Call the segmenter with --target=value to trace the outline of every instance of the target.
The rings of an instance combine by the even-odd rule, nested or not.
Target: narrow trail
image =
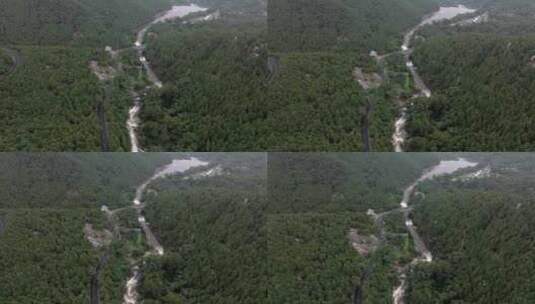
[[[193,168],[205,166],[209,165],[208,161],[207,163],[193,157],[189,159],[178,159],[174,160],[169,164],[157,170],[155,174],[138,186],[131,207],[136,210],[138,223],[142,229],[149,249],[143,257],[153,256],[153,255],[160,256],[164,255],[164,249],[155,236],[152,231],[149,224],[146,220],[143,213],[145,205],[143,202],[143,196],[148,186],[156,180],[172,175],[185,172]],[[141,277],[140,265],[144,262],[142,257],[142,261],[133,261],[131,271],[131,275],[128,279],[126,285],[126,290],[123,296],[123,304],[137,304],[139,296],[137,290],[138,284]],[[108,212],[111,216],[119,210],[123,210],[127,207]]]
[[[150,62],[145,56],[145,50],[144,39],[148,31],[153,25],[170,20],[183,17],[196,12],[206,11],[207,8],[200,7],[194,4],[175,6],[170,9],[157,15],[154,20],[146,25],[137,32],[136,36],[136,40],[134,44],[134,48],[137,52],[138,58],[144,69],[151,86],[145,88],[141,94],[132,90],[131,93],[133,101],[133,105],[129,110],[129,115],[126,124],[129,135],[131,146],[131,153],[143,152],[140,146],[137,133],[140,123],[139,115],[142,105],[142,97],[146,95],[146,90],[153,88],[159,89],[163,87],[163,83],[158,77],[152,68]]]

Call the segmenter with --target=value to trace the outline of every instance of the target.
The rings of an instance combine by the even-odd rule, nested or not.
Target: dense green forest
[[[178,27],[170,25],[163,25],[156,29],[158,36],[149,40],[147,53],[157,73],[166,84],[163,89],[146,99],[141,115],[142,125],[142,145],[154,150],[181,151],[185,150],[204,151],[224,150],[241,151],[254,150],[256,138],[263,129],[270,130],[262,122],[268,114],[265,104],[266,55],[262,40],[262,25],[254,20],[232,24],[222,21]]]
[[[347,303],[351,298],[361,272],[364,258],[355,253],[348,243],[346,236],[348,227],[354,227],[365,233],[371,233],[371,223],[365,215],[351,214],[319,214],[308,213],[304,214],[273,215],[268,217],[267,227],[268,237],[268,263],[271,281],[269,295],[270,303]],[[325,240],[330,240],[327,247]]]
[[[130,206],[137,187],[153,175],[156,169],[176,158],[184,159],[188,155],[173,153],[151,154],[106,154],[102,153],[82,154],[63,153],[34,154],[6,153],[0,156],[0,185],[2,201],[0,208],[0,263],[4,270],[0,276],[0,302],[12,304],[51,303],[88,303],[96,275],[100,303],[121,303],[125,283],[130,271],[129,260],[137,251],[143,254],[144,243],[139,232],[136,213],[123,207]],[[201,157],[229,165],[239,164],[246,167],[255,160],[261,166],[265,164],[260,155],[246,156],[207,154]],[[122,212],[115,214],[101,209],[102,204]],[[251,184],[247,175],[244,186],[248,189]],[[265,173],[258,171],[258,175],[265,177]],[[205,191],[196,191],[201,197]]]
[[[367,53],[374,49],[382,52],[398,49],[401,42],[403,32],[418,23],[423,15],[437,8],[437,2],[433,0],[408,0],[404,1],[384,0],[375,1],[371,0],[361,1],[337,0],[291,1],[275,0],[268,3],[269,40],[270,50],[274,52],[313,51],[337,48],[349,48]]]
[[[170,6],[171,2],[167,0],[146,1],[142,0],[82,1],[67,0],[57,1],[38,1],[34,0],[16,1],[9,0],[0,2],[0,46],[7,46],[1,49],[0,62],[0,97],[4,102],[0,117],[3,122],[0,135],[0,151],[129,151],[130,145],[125,125],[128,109],[132,102],[129,90],[130,80],[122,71],[123,65],[112,62],[104,51],[105,46],[116,48],[132,45],[136,30],[151,20],[155,14]],[[105,67],[114,66],[113,77],[106,83],[99,81],[89,67],[94,60]]]
[[[113,231],[112,222],[100,209],[101,205],[107,205],[113,208],[129,205],[137,186],[151,175],[155,169],[178,155],[166,154],[141,155],[127,154],[36,154],[4,153],[0,158],[0,259],[0,265],[3,270],[0,275],[0,302],[12,304],[55,303],[89,303],[90,293],[90,283],[95,273],[99,273],[99,292],[102,303],[122,304],[122,289],[129,269],[125,258],[126,250],[125,243],[113,241],[106,245],[93,246],[88,242],[85,228],[88,224],[99,233],[106,235]]]
[[[153,92],[147,100],[141,113],[142,127],[141,144],[151,150],[168,150],[223,151],[244,150],[311,151],[323,150],[336,151],[357,151],[366,149],[363,134],[369,133],[370,150],[391,151],[391,135],[397,110],[393,99],[399,89],[406,87],[406,79],[397,67],[393,68],[391,81],[377,89],[366,91],[360,88],[353,76],[355,66],[361,66],[368,72],[381,72],[381,68],[368,56],[369,48],[365,51],[348,48],[334,50],[286,52],[272,52],[273,39],[278,39],[270,22],[266,31],[265,16],[249,12],[236,16],[224,10],[219,20],[202,24],[169,24],[156,27],[148,42],[147,56],[166,84],[161,92]],[[405,20],[404,28],[416,22],[421,15],[435,6],[418,1],[404,4],[407,8],[396,13],[412,16]],[[399,44],[402,33],[391,25],[388,38],[372,34],[376,29],[355,27],[355,31],[385,41],[392,38],[392,45]],[[370,10],[380,9],[367,2],[366,9]],[[291,14],[307,14],[294,10]]]
[[[102,205],[117,207],[127,205],[133,197],[136,187],[151,175],[155,169],[167,163],[173,158],[182,155],[173,153],[153,154],[149,156],[119,153],[110,155],[95,153],[82,154],[64,153],[24,154],[18,153],[5,153],[0,156],[0,195],[2,199],[1,208],[45,208],[94,207],[98,208]]]
[[[347,230],[356,229],[362,238],[378,235],[378,228],[364,212],[371,207],[377,212],[393,209],[401,199],[402,189],[439,159],[448,159],[460,156],[453,154],[406,154],[402,157],[387,155],[392,159],[377,157],[375,163],[371,157],[337,154],[294,155],[270,154],[268,181],[269,208],[268,233],[269,258],[275,302],[288,299],[287,303],[390,303],[394,286],[399,285],[395,268],[409,262],[415,256],[401,215],[393,213],[384,219],[391,236],[368,256],[351,253],[347,245]],[[416,209],[412,219],[434,255],[433,263],[420,263],[410,268],[406,303],[531,303],[535,294],[532,287],[534,243],[531,234],[533,189],[530,185],[534,172],[533,156],[528,154],[467,154],[463,155],[480,163],[478,169],[488,173],[469,175],[475,170],[465,170],[453,177],[439,178],[419,186],[411,204]],[[341,190],[343,181],[352,181],[356,195],[351,197]],[[356,177],[343,173],[352,167],[372,174]],[[387,193],[397,198],[390,204],[384,204],[383,196]],[[347,199],[354,204],[333,203]],[[318,203],[309,204],[316,197]],[[420,164],[418,171],[413,164]],[[367,199],[358,200],[360,195]]]
[[[170,6],[171,0],[153,0],[149,1],[141,0],[64,0],[60,1],[48,0],[5,0],[0,3],[0,44],[48,45],[67,44],[103,47],[105,45],[109,45],[115,48],[130,45],[136,28],[150,21],[155,14]]]
[[[0,303],[88,303],[96,271],[101,303],[120,303],[126,280],[131,274],[133,259],[138,259],[141,274],[138,289],[143,303],[349,303],[370,304],[391,303],[393,289],[399,285],[399,269],[408,264],[406,303],[532,303],[535,295],[531,282],[534,278],[533,207],[535,163],[532,154],[434,154],[269,153],[167,154],[5,154],[1,156],[0,185],[0,266],[8,271],[0,273]],[[403,190],[441,160],[454,159],[465,157],[480,164],[476,167],[421,183],[411,197],[412,219],[434,258],[431,263],[410,263],[417,255],[399,206]],[[146,187],[141,214],[129,207],[136,188],[164,164],[193,156],[206,161],[207,165],[153,181]],[[142,214],[165,250],[162,256],[150,254],[136,219]],[[114,211],[99,210],[104,203]]]
[[[319,212],[336,212],[347,211],[366,212],[369,207],[379,211],[391,209],[399,204],[404,188],[418,177],[424,169],[437,162],[438,158],[437,154],[372,154],[360,155],[352,153],[327,153],[323,154],[307,153],[269,153],[268,160],[268,194],[270,198],[269,210],[274,213]]]
[[[86,287],[89,283],[89,277],[86,270],[92,262],[89,245],[81,235],[83,231],[82,226],[84,214],[73,210],[69,212],[39,211],[2,211],[0,213],[6,229],[2,232],[1,253],[2,275],[0,279],[3,287],[0,296],[2,302],[13,303],[37,303],[38,299],[45,302],[48,297],[51,302],[64,303],[70,303],[86,299],[88,291]],[[49,292],[49,283],[66,286],[66,289]],[[68,268],[68,271],[57,271],[62,268]],[[34,263],[27,262],[35,259]],[[63,250],[69,248],[70,252]],[[37,264],[43,260],[41,265]]]
[[[535,89],[535,44],[532,17],[535,7],[531,1],[519,0],[513,2],[493,1],[486,4],[476,15],[487,14],[488,20],[477,24],[450,26],[450,24],[442,24],[426,28],[421,32],[425,40],[419,40],[413,57],[423,76],[433,91],[433,97],[426,100],[421,99],[414,102],[414,107],[409,108],[409,119],[407,129],[410,138],[408,146],[408,150],[427,151],[532,151],[535,135],[532,131],[534,107],[531,102]]]
[[[354,56],[323,53],[293,54],[282,59],[276,77],[270,79],[265,64],[267,59],[262,36],[257,30],[245,30],[251,24],[243,24],[233,30],[215,23],[185,29],[175,29],[168,27],[159,31],[158,38],[149,45],[148,55],[154,63],[155,69],[167,83],[164,88],[146,101],[142,114],[142,145],[152,150],[178,150],[215,151],[252,150],[362,150],[360,118],[361,104],[369,98],[375,103],[370,126],[373,148],[387,151],[390,147],[391,124],[395,112],[394,105],[388,101],[386,88],[372,93],[366,93],[358,89],[351,75],[353,67],[358,62]]]
[[[0,77],[1,77],[8,73],[10,70],[13,64],[11,57],[8,56],[4,51],[0,49]]]
[[[124,78],[118,77],[106,88],[101,86],[89,68],[89,60],[101,59],[102,53],[86,48],[45,47],[25,46],[18,48],[22,62],[11,75],[2,79],[0,86],[0,97],[3,102],[0,118],[3,122],[0,134],[0,150],[6,151],[99,151],[102,146],[101,131],[102,123],[99,119],[99,105],[102,105],[102,113],[107,125],[107,147],[115,151],[125,151],[130,149],[125,126],[127,109],[131,103],[126,87]]]
[[[391,150],[390,139],[397,110],[393,98],[400,87],[407,87],[405,78],[395,79],[374,90],[361,90],[353,75],[356,65],[371,73],[383,70],[367,55],[372,48],[382,51],[398,48],[404,30],[417,23],[421,16],[437,7],[434,0],[412,0],[351,3],[347,1],[332,0],[304,5],[300,3],[268,3],[257,0],[201,1],[218,20],[198,22],[201,13],[154,27],[148,33],[146,55],[164,84],[163,90],[142,89],[147,85],[140,73],[138,54],[122,48],[132,44],[134,33],[156,13],[173,3],[163,0],[152,2],[115,0],[106,2],[66,1],[53,8],[51,1],[25,1],[18,3],[5,3],[4,20],[16,20],[0,25],[4,40],[0,43],[10,45],[18,52],[15,70],[0,87],[0,95],[9,105],[2,110],[5,126],[0,147],[4,150],[42,151],[127,151],[130,145],[124,124],[134,91],[143,95],[139,133],[141,146],[148,151],[237,151],[263,150],[302,151],[327,150],[334,151]],[[336,48],[324,47],[329,45],[333,26],[335,30]],[[97,68],[108,72],[105,80],[97,81]],[[308,40],[312,44],[296,47],[290,44]],[[116,51],[103,52],[104,46],[111,46]],[[288,16],[298,16],[296,25]],[[311,26],[311,22],[323,28],[327,31]]]
[[[370,208],[378,212],[397,208],[405,187],[416,179],[424,169],[436,163],[441,156],[434,154],[373,154],[361,155],[349,153],[268,153],[268,206],[267,210],[268,260],[271,291],[269,295],[270,303],[390,303],[392,290],[397,280],[395,265],[409,258],[412,253],[409,246],[409,240],[405,229],[394,231],[400,232],[386,242],[379,240],[379,231],[373,219],[366,213]],[[358,244],[369,253],[359,253],[353,246],[352,233],[365,242]]]
[[[467,303],[532,303],[535,299],[535,290],[531,283],[535,275],[534,267],[535,247],[533,231],[533,190],[529,181],[535,172],[533,165],[533,155],[500,155],[487,159],[490,170],[489,176],[480,179],[458,180],[440,179],[426,184],[422,189],[424,195],[418,198],[414,219],[434,255],[435,259],[432,264],[421,264],[411,272],[407,299],[409,303],[449,303],[460,301]]]
[[[151,151],[392,151],[391,139],[400,104],[408,103],[407,139],[404,149],[411,151],[481,151],[532,150],[535,136],[531,130],[533,108],[529,101],[534,92],[535,46],[532,17],[535,7],[530,0],[467,0],[461,2],[479,9],[474,13],[420,29],[415,37],[412,58],[433,93],[431,98],[406,100],[413,94],[413,86],[399,49],[404,33],[440,5],[452,5],[453,1],[423,0],[395,0],[365,1],[332,0],[322,1],[203,0],[198,3],[209,10],[157,26],[148,31],[145,55],[165,85],[161,90],[149,89],[137,53],[131,46],[136,32],[156,14],[179,1],[103,0],[19,1],[8,0],[0,3],[0,98],[5,102],[0,114],[0,151],[128,151],[130,144],[125,124],[135,94],[143,96],[138,133],[142,149]],[[376,87],[366,88],[359,85],[357,71],[379,79]],[[216,20],[198,21],[208,13]]]
[[[268,86],[269,105],[273,107],[268,118],[272,133],[268,147],[272,150],[287,151],[363,151],[364,147],[362,133],[364,128],[368,129],[370,134],[371,150],[387,151],[391,148],[390,137],[395,111],[394,104],[389,101],[390,87],[385,86],[369,91],[365,91],[359,87],[352,75],[355,66],[368,67],[372,72],[378,69],[369,58],[350,52],[338,53],[322,51],[324,52],[311,52],[279,54],[274,57],[278,61],[276,74]],[[362,124],[363,111],[367,104],[371,105],[369,117],[370,124]]]
[[[140,291],[145,303],[265,303],[267,284],[265,273],[266,269],[265,259],[266,247],[264,228],[264,213],[266,194],[265,154],[258,154],[248,158],[238,158],[237,167],[229,167],[223,163],[224,174],[203,179],[191,180],[184,180],[179,177],[163,180],[152,187],[159,195],[147,198],[150,202],[146,212],[147,219],[153,227],[166,251],[164,257],[152,257],[142,266],[143,276]]]

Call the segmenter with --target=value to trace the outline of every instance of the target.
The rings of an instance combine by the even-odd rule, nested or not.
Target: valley
[[[476,303],[500,302],[515,298],[515,303],[530,303],[535,292],[529,283],[535,275],[531,266],[535,249],[532,236],[533,190],[530,184],[535,173],[532,154],[452,153],[399,153],[377,154],[341,153],[164,153],[82,154],[8,154],[1,155],[0,195],[3,199],[0,208],[0,265],[8,271],[0,275],[0,301],[28,304],[43,301],[62,303],[207,303],[393,303],[448,303],[453,299]]]
[[[452,2],[435,0],[399,1],[387,0],[354,2],[350,0],[299,2],[244,0],[183,2],[159,0],[149,5],[139,0],[126,4],[119,0],[104,4],[62,0],[76,12],[68,15],[58,6],[56,15],[29,16],[31,23],[5,25],[0,62],[0,96],[4,102],[0,117],[3,124],[0,145],[4,151],[368,151],[526,151],[532,146],[530,92],[533,85],[533,61],[530,16],[533,6],[526,0],[516,0],[507,5],[501,0]],[[46,27],[60,19],[66,27],[45,32],[33,30],[39,25]],[[40,11],[50,2],[27,1],[24,5]],[[6,12],[8,20],[25,10],[12,4]],[[117,9],[131,6],[131,16]]]

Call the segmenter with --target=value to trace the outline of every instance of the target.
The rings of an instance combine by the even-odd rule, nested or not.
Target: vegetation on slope
[[[407,130],[410,136],[408,150],[428,151],[517,151],[532,150],[535,142],[535,135],[532,131],[534,107],[531,101],[535,91],[535,40],[531,34],[533,30],[532,14],[535,10],[532,4],[521,5],[521,0],[509,4],[507,9],[496,4],[486,7],[478,13],[489,12],[489,20],[480,24],[461,26],[438,25],[424,30],[422,34],[427,37],[425,42],[419,43],[414,54],[414,60],[435,95],[428,100],[420,99],[410,109]]]
[[[3,102],[0,119],[3,123],[0,133],[0,150],[6,151],[98,151],[101,147],[101,129],[97,109],[98,104],[102,103],[108,131],[108,144],[112,150],[129,150],[129,145],[125,125],[127,108],[131,102],[126,90],[123,79],[116,79],[110,89],[106,91],[100,87],[97,79],[89,70],[89,59],[99,59],[101,54],[85,48],[39,47],[19,47],[24,63],[0,83],[0,97]]]
[[[379,211],[392,209],[399,204],[404,188],[416,180],[424,169],[431,166],[437,162],[439,156],[432,154],[423,155],[411,154],[378,154],[362,155],[347,153],[314,154],[310,153],[270,153],[268,161],[268,176],[269,182],[268,194],[270,198],[269,210],[275,213],[318,212],[337,212],[348,211],[365,212],[370,208]]]
[[[3,270],[0,274],[0,283],[3,287],[0,291],[0,302],[9,304],[58,303],[89,303],[91,270],[95,268],[98,262],[99,252],[91,247],[90,243],[85,239],[83,229],[85,223],[102,224],[102,216],[97,209],[81,209],[77,208],[59,209],[0,209],[0,218],[6,229],[0,233],[0,265]],[[123,277],[126,273],[126,268],[123,261],[118,258],[119,251],[114,251],[108,260],[109,269],[102,274],[101,294],[106,303],[121,304],[121,295],[120,288]]]
[[[116,230],[114,220],[99,208],[104,204],[114,208],[130,205],[136,187],[153,174],[155,169],[181,155],[171,154],[57,154],[14,154],[6,153],[0,156],[0,265],[4,271],[0,272],[0,302],[9,304],[60,303],[89,303],[92,278],[99,268],[98,283],[101,303],[122,304],[123,289],[129,269],[126,256],[128,247],[143,248],[143,242],[137,242],[130,236],[136,236],[139,241],[139,228],[137,233]],[[85,224],[90,224],[95,231],[109,231],[110,240],[96,240],[102,245],[93,247],[85,230]],[[137,228],[137,223],[133,225],[124,224],[123,228]],[[130,214],[135,221],[137,216]],[[124,234],[119,238],[118,233]]]
[[[404,154],[382,155],[332,154],[292,154],[274,153],[266,163],[265,154],[208,154],[194,155],[210,162],[209,166],[156,181],[148,187],[145,197],[145,217],[165,249],[165,255],[147,257],[139,289],[143,303],[347,303],[376,304],[389,302],[398,280],[397,269],[414,258],[413,246],[398,212],[385,216],[386,235],[383,240],[374,213],[397,208],[404,188],[438,160],[461,156],[457,154]],[[110,229],[91,192],[107,193],[116,208],[132,200],[124,191],[131,192],[157,165],[179,155],[167,154],[156,155],[50,154],[35,155],[4,154],[1,161],[0,198],[0,264],[7,272],[0,274],[0,302],[29,304],[41,301],[62,303],[87,302],[90,275],[102,253],[100,249],[91,249],[83,234],[84,224],[89,223],[96,229]],[[467,154],[471,159],[491,168],[490,174],[476,178],[464,176],[469,170],[423,183],[411,201],[414,223],[434,256],[433,263],[419,263],[409,271],[406,301],[412,303],[449,303],[454,301],[476,303],[529,303],[533,301],[533,207],[535,163],[530,154]],[[145,246],[138,231],[133,210],[118,214],[123,238],[112,246],[110,258],[101,275],[101,296],[106,303],[119,303],[127,274],[126,251],[143,256]],[[74,190],[83,186],[91,190],[79,197]],[[200,173],[212,168],[221,175],[207,176]]]
[[[79,1],[73,0],[56,1],[52,0],[5,0],[0,3],[0,44],[19,44],[42,45],[70,44],[102,47],[107,44],[115,48],[131,44],[133,34],[136,28],[150,21],[155,14],[170,6],[170,0],[83,0]]]
[[[403,1],[383,0],[371,0],[359,1],[337,0],[324,1],[318,0],[311,1],[307,0],[293,1],[276,0],[269,2],[268,9],[269,39],[270,50],[276,52],[303,51],[313,51],[337,48],[347,48],[367,52],[373,49],[383,52],[398,49],[401,42],[403,32],[419,22],[421,16],[431,11],[437,7],[436,2],[432,0],[407,0]]]
[[[114,154],[99,154],[47,153],[35,154],[13,153],[5,153],[0,156],[0,196],[2,200],[0,208],[74,208],[78,207],[93,208],[98,208],[102,205],[107,205],[113,208],[128,205],[135,192],[135,188],[153,174],[155,169],[167,163],[174,157],[180,156],[180,154],[160,154],[142,155],[118,153]]]
[[[227,21],[199,25],[175,27],[162,25],[156,32],[158,36],[149,41],[148,55],[156,70],[166,84],[160,93],[152,95],[145,103],[142,113],[142,145],[152,150],[185,150],[208,151],[261,150],[307,151],[312,150],[362,150],[362,136],[361,113],[363,105],[369,101],[373,103],[370,123],[367,127],[371,134],[372,148],[376,150],[389,150],[392,124],[395,113],[394,104],[389,101],[390,88],[382,88],[369,93],[360,90],[352,76],[353,69],[357,64],[376,69],[372,61],[349,53],[337,54],[329,52],[307,53],[294,53],[281,56],[277,67],[266,67],[267,56],[263,32],[259,31],[257,23],[241,23],[235,25]]]
[[[329,214],[307,213],[297,213],[295,214],[273,215],[268,216],[267,226],[268,244],[268,264],[270,272],[270,288],[268,293],[269,303],[347,303],[352,301],[355,287],[366,282],[360,281],[366,264],[366,259],[355,252],[349,244],[347,237],[349,229],[358,229],[359,233],[364,234],[373,233],[373,226],[368,217],[362,213],[335,213]]]
[[[370,133],[371,150],[391,150],[391,136],[396,110],[392,98],[396,85],[389,83],[378,89],[366,92],[359,87],[352,74],[356,65],[363,67],[368,71],[378,72],[379,68],[367,55],[371,48],[384,44],[399,45],[401,34],[396,21],[404,23],[403,28],[416,24],[421,15],[435,7],[433,1],[382,2],[379,6],[367,2],[338,7],[336,1],[326,1],[325,6],[336,5],[342,14],[363,14],[364,10],[381,16],[394,11],[398,15],[383,17],[391,21],[385,26],[382,19],[370,18],[360,22],[370,26],[352,25],[343,29],[347,32],[356,33],[356,41],[367,44],[367,48],[357,48],[349,42],[339,49],[306,47],[287,52],[290,48],[277,50],[276,45],[284,44],[284,34],[292,35],[291,43],[301,40],[324,46],[328,43],[310,40],[306,33],[293,33],[294,26],[283,16],[277,16],[277,9],[287,9],[288,16],[298,15],[304,19],[320,20],[307,15],[310,9],[330,20],[338,22],[340,16],[321,9],[325,4],[310,3],[300,6],[293,2],[270,3],[267,35],[261,8],[237,16],[224,9],[220,20],[197,25],[176,24],[158,27],[149,42],[147,55],[154,64],[157,74],[162,76],[167,84],[161,93],[151,95],[142,112],[142,143],[151,150],[168,150],[172,149],[204,151],[255,150],[313,151],[322,150],[336,151],[365,149],[363,134]],[[328,33],[311,30],[321,38],[329,38]],[[384,9],[388,4],[400,6],[399,10]],[[368,40],[364,41],[361,36],[376,39],[376,45]],[[352,16],[347,20],[359,20],[358,16]],[[362,114],[369,104],[369,114]],[[276,31],[277,26],[288,30]]]
[[[470,303],[529,303],[535,300],[535,290],[530,282],[535,278],[533,263],[535,257],[533,227],[533,190],[527,186],[534,173],[533,168],[533,159],[523,159],[517,155],[508,158],[516,161],[512,170],[510,160],[506,165],[497,163],[491,165],[491,177],[462,183],[440,180],[425,186],[425,199],[418,203],[414,216],[414,220],[434,255],[435,260],[430,264],[421,264],[411,272],[407,300],[411,303],[448,303],[459,301]]]
[[[5,103],[0,115],[0,119],[3,123],[0,133],[0,150],[5,151],[123,151],[131,149],[125,126],[128,107],[132,102],[126,77],[121,73],[106,85],[99,83],[89,68],[89,62],[94,60],[101,61],[107,55],[102,52],[107,45],[118,48],[132,45],[136,30],[151,20],[155,14],[169,7],[172,2],[168,0],[147,1],[143,0],[66,0],[62,1],[42,0],[13,1],[8,0],[0,2],[0,45],[7,45],[18,52],[14,73],[5,76],[6,72],[12,72],[12,62],[0,52],[0,76],[2,80],[0,87],[0,97]]]
[[[153,186],[158,195],[147,196],[149,202],[145,209],[147,219],[160,239],[166,253],[161,257],[152,257],[142,266],[143,276],[140,288],[141,295],[146,303],[265,303],[267,283],[265,274],[266,268],[265,260],[266,246],[264,230],[265,186],[266,180],[264,155],[260,154],[249,158],[236,158],[236,166],[229,167],[223,165],[223,175],[217,176],[184,180],[181,176],[171,177]]]
[[[157,37],[149,40],[148,56],[151,60],[157,73],[165,83],[165,87],[159,92],[145,100],[144,107],[141,113],[142,127],[142,145],[152,150],[238,151],[254,150],[256,138],[262,127],[261,122],[267,114],[265,107],[265,80],[267,76],[265,69],[266,57],[261,36],[261,25],[256,22],[234,25],[217,22],[180,27],[161,26]]]
[[[9,57],[1,48],[0,50],[0,77],[1,77],[5,74],[6,74],[10,71],[13,64],[11,57]]]

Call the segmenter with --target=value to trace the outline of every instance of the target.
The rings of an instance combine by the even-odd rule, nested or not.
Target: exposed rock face
[[[362,69],[358,67],[357,66],[354,70],[353,74],[354,78],[364,90],[374,89],[379,87],[383,84],[383,80],[381,76],[379,74],[375,73],[364,73]]]
[[[379,240],[374,236],[367,236],[359,235],[357,229],[351,228],[348,234],[348,238],[352,247],[362,256],[367,256],[372,253],[376,250],[379,244]]]
[[[92,225],[87,223],[84,227],[84,234],[87,240],[91,243],[94,248],[100,248],[98,247],[108,246],[111,242],[113,238],[113,236],[111,232],[105,229],[101,231],[93,229]]]
[[[92,61],[88,64],[91,70],[97,77],[100,81],[105,81],[113,79],[117,75],[117,71],[112,67],[102,67],[99,65],[97,61]]]

